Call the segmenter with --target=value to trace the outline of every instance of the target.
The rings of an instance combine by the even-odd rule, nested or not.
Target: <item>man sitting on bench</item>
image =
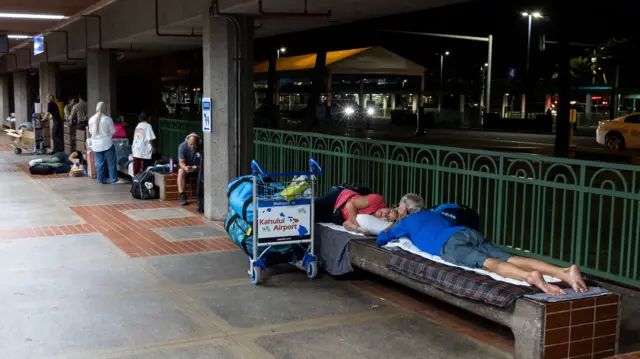
[[[481,268],[508,278],[525,281],[550,295],[563,295],[567,293],[558,286],[546,282],[543,275],[548,275],[566,282],[578,293],[588,292],[588,288],[577,265],[573,265],[567,268],[558,267],[539,260],[515,256],[504,251],[491,243],[478,231],[465,227],[455,225],[435,211],[425,210],[423,198],[415,194],[407,194],[401,199],[398,210],[401,220],[396,224],[389,227],[377,236],[377,245],[382,247],[392,240],[407,236],[418,249],[432,255],[439,256],[444,260],[457,265],[473,268]]]

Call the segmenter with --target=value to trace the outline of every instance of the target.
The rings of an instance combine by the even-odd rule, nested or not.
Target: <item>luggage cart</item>
[[[259,284],[265,279],[266,269],[265,257],[273,248],[285,245],[290,245],[294,248],[300,248],[304,253],[301,258],[297,258],[296,252],[291,250],[292,259],[291,264],[307,273],[308,277],[312,279],[316,277],[318,272],[317,258],[314,254],[314,196],[316,176],[322,174],[323,170],[314,159],[309,159],[309,172],[281,173],[269,174],[264,172],[255,160],[251,163],[253,180],[253,252],[249,260],[249,272],[252,284]],[[301,183],[303,179],[307,184],[306,188],[292,199],[286,199],[280,194],[283,188]],[[277,178],[294,177],[292,181],[277,181]],[[268,178],[271,182],[263,182]]]
[[[25,150],[28,154],[37,155],[45,152],[42,149],[43,144],[43,140],[42,129],[38,129],[34,128],[32,129],[26,128],[22,129],[22,133],[15,130],[11,130],[7,131],[7,134],[15,139],[12,144],[13,148],[13,152],[18,155],[22,154]]]

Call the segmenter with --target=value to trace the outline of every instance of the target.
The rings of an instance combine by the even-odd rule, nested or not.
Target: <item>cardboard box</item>
[[[76,140],[79,141],[86,141],[86,132],[87,131],[78,129],[76,132]]]
[[[76,135],[74,134],[64,134],[64,144],[69,145],[75,145],[76,141]]]
[[[65,122],[63,128],[63,132],[65,135],[68,134],[75,134],[76,132],[76,126],[71,124],[67,122]]]
[[[81,141],[77,140],[76,143],[76,150],[79,151],[86,151],[86,143],[85,141]]]
[[[64,147],[64,151],[67,155],[68,154],[75,151],[75,145],[69,145],[65,144]]]

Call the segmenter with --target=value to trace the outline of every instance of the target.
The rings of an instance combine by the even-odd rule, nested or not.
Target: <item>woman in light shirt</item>
[[[97,182],[104,185],[106,178],[105,173],[108,167],[109,176],[111,184],[120,184],[126,182],[118,180],[117,171],[117,164],[116,151],[113,142],[112,137],[115,132],[115,128],[112,118],[106,115],[106,106],[104,102],[99,102],[96,107],[96,114],[90,118],[88,125],[91,142],[90,148],[96,155],[96,160]]]

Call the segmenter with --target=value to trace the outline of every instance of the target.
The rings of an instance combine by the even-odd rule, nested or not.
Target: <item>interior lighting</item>
[[[39,14],[21,13],[6,13],[0,12],[0,18],[26,19],[47,20],[59,20],[67,18],[66,16],[62,15]]]
[[[10,39],[27,39],[32,37],[33,36],[25,35],[11,34],[7,36]]]

